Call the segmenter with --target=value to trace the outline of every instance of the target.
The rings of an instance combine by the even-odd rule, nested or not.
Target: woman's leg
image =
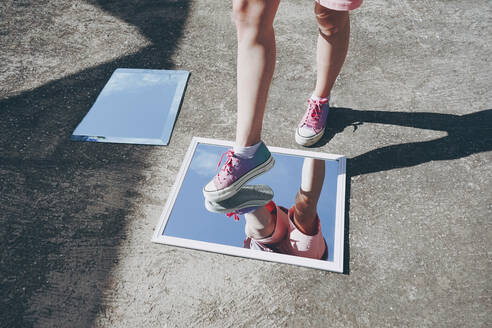
[[[315,5],[315,15],[318,23],[319,33],[317,43],[317,76],[314,96],[322,98],[328,97],[334,84],[336,79],[340,72],[346,57],[348,48],[350,30],[349,11],[337,11],[323,7],[316,2]]]
[[[237,89],[238,103],[236,141],[233,151],[228,151],[225,164],[215,177],[203,188],[204,197],[209,200],[217,202],[234,196],[246,182],[271,169],[274,164],[274,160],[266,146],[260,141],[263,119],[268,92],[274,71],[275,59],[275,38],[273,28],[273,22],[280,0],[233,0],[233,9],[238,39],[237,76]]]
[[[255,239],[263,239],[267,237],[271,236],[275,228],[275,221],[270,212],[265,205],[253,211],[245,214],[246,225],[245,226],[245,232],[248,237]]]
[[[260,141],[264,113],[269,89],[274,71],[276,54],[275,37],[273,27],[273,22],[280,0],[233,0],[233,9],[238,41],[237,70],[237,108],[236,146],[242,147],[254,145]]]
[[[317,205],[321,192],[325,175],[325,161],[311,158],[306,158],[303,163],[302,174],[301,187],[296,196],[294,211],[294,222],[297,228],[303,233],[307,235],[313,235],[317,233],[318,222],[317,221]]]
[[[312,96],[308,101],[308,107],[296,130],[295,138],[297,143],[304,146],[311,146],[320,140],[324,134],[329,107],[328,98],[337,77],[342,67],[347,53],[348,47],[350,29],[349,16],[348,11],[338,11],[326,8],[315,2],[315,14],[318,24],[319,32],[317,44],[317,76],[315,89]]]

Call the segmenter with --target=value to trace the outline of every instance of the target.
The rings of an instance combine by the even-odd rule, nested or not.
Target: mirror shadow
[[[293,155],[274,153],[275,165],[271,170],[253,180],[237,194],[229,199],[208,205],[201,190],[217,172],[217,161],[228,148],[224,146],[198,143],[164,229],[162,235],[218,244],[332,261],[335,235],[336,207],[339,164],[337,160],[323,160]],[[256,197],[263,200],[256,207],[247,202]]]

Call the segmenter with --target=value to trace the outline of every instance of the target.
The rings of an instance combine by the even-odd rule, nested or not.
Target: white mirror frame
[[[335,222],[334,250],[328,250],[333,253],[333,261],[319,260],[295,256],[249,249],[233,246],[200,241],[162,235],[169,219],[170,214],[173,207],[197,146],[201,143],[221,146],[232,147],[234,142],[206,138],[194,137],[189,147],[177,177],[155,230],[152,241],[158,243],[237,256],[268,261],[290,264],[342,273],[343,272],[344,250],[344,226],[345,204],[346,160],[345,156],[324,153],[275,147],[267,147],[271,152],[292,155],[328,160],[334,160],[338,161],[338,169]]]

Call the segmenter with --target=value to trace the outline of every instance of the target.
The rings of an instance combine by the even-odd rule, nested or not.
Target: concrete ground
[[[7,1],[0,2],[0,327],[492,327],[492,230],[492,66],[492,7],[490,1],[367,0],[352,16],[351,49],[334,91],[328,132],[315,151],[344,154],[348,157],[345,275],[154,244],[150,240],[192,136],[233,140],[235,133],[235,33],[230,16],[230,1],[73,0]],[[114,69],[120,67],[190,70],[191,77],[169,147],[72,142],[69,137],[93,102]],[[316,30],[311,1],[283,0],[276,19],[278,50],[277,66],[265,118],[264,139],[268,145],[299,149],[292,134],[313,86]]]

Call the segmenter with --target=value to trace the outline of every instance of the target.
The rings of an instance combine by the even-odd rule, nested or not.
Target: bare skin
[[[262,126],[269,88],[271,83],[275,67],[276,49],[273,23],[279,4],[279,0],[233,0],[233,10],[238,40],[237,73],[237,103],[238,109],[236,129],[236,146],[251,146],[261,141]],[[349,17],[348,12],[331,10],[315,3],[315,13],[320,33],[318,37],[316,53],[317,67],[316,85],[314,95],[320,97],[325,97],[329,95],[344,62],[347,53],[350,29]]]
[[[300,231],[307,235],[316,235],[318,226],[317,210],[317,205],[321,192],[324,180],[325,172],[325,161],[311,158],[305,158],[303,163],[302,174],[301,187],[296,197],[293,222]],[[262,239],[268,237],[273,233],[275,228],[276,218],[269,212],[264,205],[254,211],[245,214],[246,223],[245,232],[247,236],[256,239]]]
[[[269,89],[275,68],[276,48],[273,22],[280,0],[233,0],[233,6],[234,18],[237,32],[238,42],[237,71],[237,103],[238,109],[236,133],[236,146],[250,146],[259,142],[261,138],[262,123]]]
[[[265,206],[263,206],[250,213],[245,214],[246,223],[245,230],[246,235],[254,239],[262,239],[272,235],[274,231],[275,225],[276,220],[270,213]]]
[[[316,55],[317,65],[317,71],[316,86],[314,91],[314,95],[321,98],[326,98],[330,93],[343,65],[348,51],[350,28],[349,13],[346,11],[337,11],[329,9],[315,3],[315,15],[318,23],[319,33],[317,43],[317,51]]]
[[[307,235],[315,235],[318,229],[317,206],[323,185],[325,174],[325,161],[311,158],[306,158],[303,163],[301,187],[296,197],[294,212],[294,223],[300,231]]]

